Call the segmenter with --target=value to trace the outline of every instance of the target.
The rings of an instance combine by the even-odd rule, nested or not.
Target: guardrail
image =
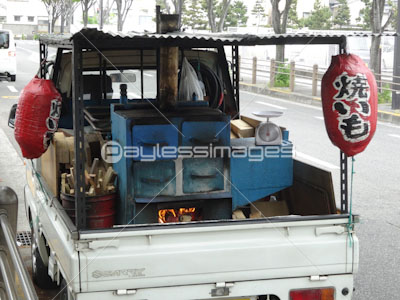
[[[20,284],[26,300],[37,300],[39,299],[36,293],[34,286],[20,254],[16,242],[16,231],[18,207],[18,199],[16,194],[11,188],[5,187],[0,187],[0,224],[2,231],[0,234],[0,271],[3,282],[0,291],[0,299],[17,300],[21,298],[17,296],[17,291],[15,283],[16,276]]]
[[[318,90],[322,77],[326,70],[326,68],[322,68],[315,64],[311,66],[297,63],[293,61],[287,62],[281,62],[273,59],[269,60],[261,60],[256,57],[251,58],[239,57],[240,68],[241,72],[241,81],[246,81],[246,79],[253,84],[264,83],[268,86],[273,87],[276,85],[276,81],[277,75],[283,75],[288,76],[288,89],[293,92],[296,85],[311,85],[311,96],[317,96]],[[374,73],[378,87],[379,92],[388,91],[400,93],[400,83],[394,82],[393,78],[400,79],[400,76],[394,76],[390,73],[382,72],[380,73]],[[283,72],[282,73],[282,69],[287,71]]]

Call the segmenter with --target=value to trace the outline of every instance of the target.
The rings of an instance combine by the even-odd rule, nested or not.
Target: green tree
[[[389,0],[388,3],[391,9],[392,13],[390,24],[393,30],[396,31],[397,25],[397,19],[398,9],[398,5]]]
[[[383,32],[389,25],[392,21],[392,19],[396,12],[393,2],[385,0],[362,0],[365,6],[360,12],[360,16],[359,20],[362,20],[362,24],[363,28],[367,29],[372,31],[372,33],[379,34]],[[377,35],[373,35],[371,38],[370,57],[370,63],[369,67],[376,73],[380,73],[379,65],[379,50],[381,42],[381,36]],[[389,6],[389,13],[384,23],[384,12],[387,5]]]
[[[316,0],[314,4],[313,10],[308,18],[305,19],[305,26],[306,26],[310,29],[319,30],[317,29],[326,30],[331,29],[331,19],[332,15],[330,10],[327,6],[322,6],[320,0]]]
[[[183,8],[182,19],[182,23],[183,25],[193,29],[207,29],[208,22],[207,17],[206,11],[205,11],[201,1],[199,0],[190,0],[186,2]]]
[[[293,0],[287,0],[283,1],[285,5],[280,5],[280,0],[270,0],[272,8],[272,15],[271,13],[272,21],[272,26],[274,30],[275,34],[285,34],[286,32],[288,17],[291,6]],[[284,62],[285,54],[285,50],[284,45],[276,45],[276,53],[275,57],[276,61],[280,62]]]
[[[246,26],[248,18],[247,13],[247,7],[244,3],[244,2],[240,0],[236,0],[229,6],[223,27],[224,31],[225,30],[229,27],[241,27]],[[221,14],[222,5],[221,4],[217,6],[217,15]]]
[[[54,33],[55,24],[62,12],[63,2],[62,0],[42,0],[45,6],[46,10],[48,14],[49,23],[48,24],[48,33]]]
[[[350,25],[350,10],[348,5],[347,0],[339,0],[338,3],[338,8],[334,17],[333,23],[334,25],[338,25],[341,28],[346,25],[346,26]]]
[[[370,30],[371,28],[371,1],[369,0],[360,0],[364,3],[364,7],[359,11],[359,16],[356,20],[361,23],[362,28],[366,30]]]
[[[167,0],[156,0],[156,5],[159,6],[160,6],[161,11],[165,13],[169,14],[171,13],[170,6]]]
[[[265,8],[264,9],[265,4],[263,0],[256,0],[255,4],[251,12],[252,15],[256,17],[257,21],[256,25],[259,26],[261,21],[266,17]]]
[[[220,32],[228,26],[235,26],[230,23],[235,24],[235,19],[237,18],[238,26],[243,23],[247,23],[247,18],[245,14],[244,10],[246,10],[244,3],[237,4],[237,2],[243,2],[238,0],[231,3],[231,0],[202,0],[202,7],[206,13],[208,18],[208,22],[209,28],[212,32]],[[233,5],[235,7],[232,9]]]
[[[297,13],[297,0],[292,0],[292,1],[291,5],[289,9],[287,25],[292,28],[301,28],[302,26],[302,24],[301,19],[298,18]]]
[[[396,29],[397,10],[397,6],[391,1],[381,0],[360,0],[364,3],[364,7],[359,11],[359,16],[356,20],[359,22],[363,29],[368,30],[372,30],[375,23],[380,26],[383,20],[383,15],[385,4],[387,4],[389,8],[389,14],[384,25],[381,26],[383,32],[387,28],[389,24],[395,29]],[[381,7],[384,9],[379,13]],[[377,25],[375,30],[378,30],[378,26]],[[374,14],[375,16],[375,21],[374,21]]]

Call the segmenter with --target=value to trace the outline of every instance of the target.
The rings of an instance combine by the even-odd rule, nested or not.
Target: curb
[[[304,104],[315,106],[321,106],[321,101],[320,97],[307,96],[297,93],[279,89],[277,88],[270,88],[263,86],[259,86],[251,84],[245,83],[240,83],[240,88],[241,90],[259,94],[271,96]],[[386,111],[378,110],[378,120],[380,121],[392,123],[400,126],[400,114]]]

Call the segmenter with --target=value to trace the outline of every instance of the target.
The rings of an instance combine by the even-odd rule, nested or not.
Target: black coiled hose
[[[206,95],[210,97],[209,106],[213,108],[218,108],[222,106],[224,95],[222,82],[216,73],[209,67],[205,64],[201,62],[194,60],[189,60],[190,64],[192,65],[198,75],[200,71],[201,78],[205,86]]]

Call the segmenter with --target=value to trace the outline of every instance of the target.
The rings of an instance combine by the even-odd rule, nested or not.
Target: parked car
[[[16,60],[16,46],[14,40],[14,36],[12,31],[3,29],[0,32],[0,75],[4,75],[8,77],[12,81],[16,80],[17,67]]]

